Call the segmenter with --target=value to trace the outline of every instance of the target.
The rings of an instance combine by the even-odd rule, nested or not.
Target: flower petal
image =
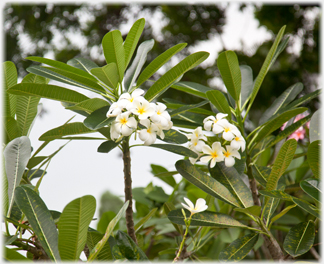
[[[185,202],[188,204],[192,211],[194,209],[194,205],[188,198],[184,197]]]

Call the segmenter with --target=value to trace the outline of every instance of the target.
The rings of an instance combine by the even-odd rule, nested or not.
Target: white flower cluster
[[[208,131],[212,131],[215,135],[222,134],[222,137],[225,141],[225,143],[230,142],[230,144],[225,146],[226,150],[222,146],[220,142],[214,142],[211,147],[206,144],[207,138],[203,133],[202,128],[203,127],[199,127],[194,130],[193,133],[188,135],[189,141],[190,139],[189,148],[198,154],[198,158],[194,159],[193,158],[189,158],[193,164],[199,159],[204,163],[208,163],[210,160],[210,167],[214,167],[216,164],[216,162],[224,161],[226,166],[229,167],[233,166],[235,163],[235,158],[241,159],[240,153],[238,151],[240,148],[243,153],[246,143],[238,128],[234,125],[230,123],[224,118],[228,115],[223,113],[219,113],[215,116],[209,116],[203,120],[204,125],[204,129]]]
[[[132,94],[126,93],[121,94],[117,102],[115,102],[111,105],[107,114],[108,117],[117,117],[112,123],[110,129],[110,133],[111,139],[115,141],[120,139],[124,136],[130,136],[135,131],[137,131],[140,139],[144,141],[144,145],[150,145],[154,143],[157,135],[162,139],[164,138],[164,134],[163,130],[169,130],[173,124],[170,115],[166,110],[166,106],[162,103],[150,103],[143,97],[144,91],[141,89],[137,89],[132,92]],[[142,129],[138,128],[138,123],[139,123],[147,129]]]

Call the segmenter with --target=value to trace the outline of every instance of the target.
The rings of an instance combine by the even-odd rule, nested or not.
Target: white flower
[[[197,199],[195,206],[189,199],[184,197],[184,199],[187,204],[181,203],[184,208],[188,209],[191,213],[191,215],[207,210],[208,206],[207,207],[206,202],[205,200],[201,198]]]
[[[224,149],[223,155],[224,153],[225,164],[227,167],[231,167],[235,164],[235,160],[234,157],[241,159],[241,157],[237,149],[235,149],[232,147],[228,145],[226,147],[226,152]]]
[[[163,129],[167,130],[171,128],[172,126],[172,124],[170,128],[171,117],[167,111],[165,111],[167,107],[162,103],[157,102],[157,104],[155,108],[155,113],[150,117],[153,122],[155,123],[159,123],[161,124]]]
[[[207,163],[211,160],[210,165],[210,167],[214,167],[216,164],[216,162],[219,162],[224,160],[224,157],[223,152],[226,150],[221,146],[220,142],[215,142],[212,144],[212,148],[211,148],[207,145],[206,145],[202,147],[202,151],[207,155],[200,158],[200,161]]]
[[[226,122],[223,122],[219,125],[222,126],[224,130],[222,134],[222,136],[225,140],[230,141],[234,139],[236,135],[237,136],[240,136],[241,134],[237,127],[231,124],[226,120]]]
[[[198,155],[202,150],[202,148],[205,144],[205,142],[201,140],[203,140],[207,141],[207,137],[202,133],[202,127],[197,127],[192,133],[187,135],[188,139],[190,139],[189,145],[189,149],[190,149],[197,153]]]
[[[130,117],[129,119],[130,112],[124,112],[126,113],[119,114],[116,118],[116,119],[111,126],[111,131],[110,129],[111,135],[111,137],[113,140],[118,138],[120,135],[125,136],[129,136],[133,131],[133,130],[137,128],[137,122],[134,117]]]
[[[154,104],[150,104],[149,102],[144,99],[142,100],[134,100],[133,103],[133,108],[130,110],[133,114],[138,115],[139,120],[146,119],[151,116],[155,113],[155,109]]]
[[[140,123],[148,129],[143,129],[138,132],[139,136],[139,137],[143,142],[144,140],[144,145],[150,145],[154,143],[156,139],[156,136],[159,131],[159,129],[157,125],[153,123],[152,123],[147,119],[143,119],[145,120],[140,120]]]
[[[144,92],[145,91],[139,88],[135,90],[134,90],[131,95],[128,93],[124,93],[120,96],[118,101],[121,106],[122,104],[123,108],[125,108],[130,111],[133,107],[134,109],[133,103],[136,98],[137,101],[141,101],[145,98],[141,96]]]
[[[202,127],[198,127],[191,133],[193,134],[189,134],[187,135],[188,139],[194,140],[192,139],[197,140],[195,139],[199,140],[203,139],[203,140],[207,141],[207,137],[203,134],[202,129]]]
[[[212,130],[214,134],[218,134],[224,131],[224,129],[221,125],[224,121],[228,121],[225,119],[224,118],[229,114],[219,113],[215,116],[217,117],[211,116],[209,116],[203,120],[204,125],[204,129],[208,131]]]
[[[238,150],[241,149],[242,153],[245,149],[246,143],[242,135],[238,136],[237,136],[231,141],[230,146],[233,148]]]
[[[122,111],[123,108],[121,104],[117,102],[114,102],[110,107],[107,113],[107,117],[113,117],[119,115]]]

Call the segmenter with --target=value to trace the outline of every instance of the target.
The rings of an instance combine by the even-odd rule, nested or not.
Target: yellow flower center
[[[239,137],[235,137],[235,140],[238,141],[241,139]]]
[[[132,102],[133,102],[134,98],[130,98],[129,101]]]
[[[151,128],[148,128],[147,131],[149,133],[151,133]]]
[[[128,119],[124,118],[120,120],[120,124],[121,122],[124,126],[127,122],[127,120]]]
[[[231,130],[229,128],[225,128],[224,130],[225,132],[229,132]]]
[[[159,111],[157,111],[157,115],[161,115],[162,113]]]
[[[139,114],[143,114],[145,112],[144,108],[139,108],[138,110]]]
[[[213,157],[211,158],[217,158],[218,156],[216,152],[213,152],[211,156]]]
[[[223,153],[225,155],[223,156],[229,157],[230,155],[231,154],[227,151]]]

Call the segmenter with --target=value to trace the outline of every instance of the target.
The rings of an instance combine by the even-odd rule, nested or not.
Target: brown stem
[[[132,189],[131,168],[131,162],[129,144],[129,138],[125,138],[122,143],[123,158],[124,168],[124,174],[125,190],[124,188],[125,196],[125,202],[129,200],[129,204],[126,210],[126,223],[128,235],[129,235],[133,240],[137,245],[137,241],[135,233],[133,217],[132,202]]]

